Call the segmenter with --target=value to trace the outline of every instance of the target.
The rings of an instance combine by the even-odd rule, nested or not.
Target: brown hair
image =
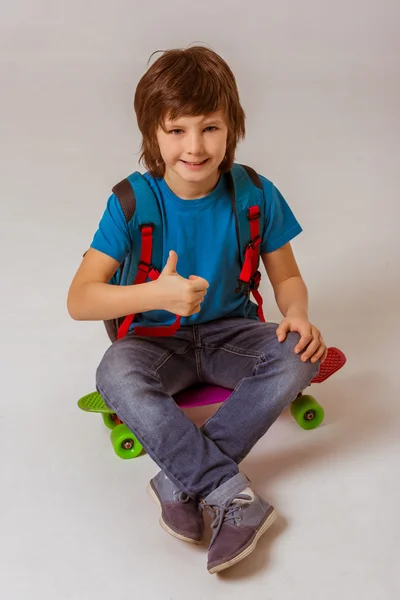
[[[233,164],[237,142],[245,136],[245,114],[240,102],[235,76],[225,61],[214,51],[202,46],[194,46],[186,49],[174,49],[166,51],[153,64],[141,78],[135,93],[134,104],[138,125],[142,135],[141,154],[140,159],[153,177],[162,177],[166,169],[157,143],[156,134],[158,127],[162,126],[166,115],[173,119],[185,115],[205,115],[221,110],[224,114],[228,129],[226,155],[219,168],[222,173],[230,170]]]

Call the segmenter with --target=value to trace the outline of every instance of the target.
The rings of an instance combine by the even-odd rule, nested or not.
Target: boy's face
[[[218,169],[225,156],[228,130],[222,110],[208,115],[200,116],[183,116],[173,120],[166,118],[163,128],[159,127],[156,135],[162,157],[164,161],[166,170],[165,175],[166,179],[174,180],[178,179],[181,183],[200,184],[218,175]]]

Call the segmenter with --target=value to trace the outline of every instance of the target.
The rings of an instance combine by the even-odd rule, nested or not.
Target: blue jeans
[[[300,337],[297,333],[289,333],[286,340],[279,344],[275,333],[277,325],[244,318],[229,318],[182,328],[172,337],[159,338],[130,335],[112,344],[105,354],[98,368],[96,378],[97,388],[105,402],[134,433],[150,456],[176,485],[194,499],[202,499],[238,473],[238,465],[284,410],[311,381],[318,371],[320,363],[302,362],[293,350]],[[234,390],[228,399],[202,427],[198,428],[175,403],[172,396],[196,382],[222,386]]]

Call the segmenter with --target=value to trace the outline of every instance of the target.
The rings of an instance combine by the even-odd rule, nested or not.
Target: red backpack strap
[[[245,246],[243,258],[243,266],[238,281],[238,286],[235,291],[247,295],[252,293],[258,306],[258,316],[261,321],[265,322],[265,318],[263,312],[263,299],[258,290],[261,279],[261,274],[258,269],[260,258],[261,235],[260,230],[260,220],[262,216],[259,205],[257,204],[248,207],[246,213],[247,231],[243,231],[245,226],[243,214],[238,214],[238,210],[237,206],[241,204],[236,197],[234,199],[234,207],[240,251],[242,252],[243,245],[249,237],[248,230],[250,233],[250,242]],[[234,167],[237,171],[239,167],[245,170],[247,176],[258,189],[263,191],[262,184],[258,175],[253,169],[244,165],[235,165]],[[232,174],[233,183],[231,191],[234,196],[241,192],[243,183],[243,170],[236,173],[233,169]],[[235,185],[235,176],[238,182]],[[249,184],[246,182],[247,190]]]
[[[251,291],[258,306],[258,316],[261,321],[265,322],[263,310],[263,298],[258,290],[261,279],[261,274],[258,268],[260,256],[260,247],[261,243],[260,228],[260,222],[261,214],[258,206],[251,206],[248,210],[248,218],[250,225],[250,241],[246,248],[244,258],[242,270],[239,277],[239,286],[235,291],[242,291],[248,295]]]
[[[141,253],[137,274],[133,285],[145,283],[149,277],[153,281],[158,278],[160,274],[151,264],[153,241],[153,224],[150,223],[140,226],[141,236],[142,236]],[[134,335],[164,337],[174,335],[180,326],[181,317],[177,315],[174,323],[170,326],[154,326],[148,327],[136,325],[134,331]],[[131,314],[124,319],[118,330],[117,339],[121,339],[126,336],[135,317],[135,314]]]
[[[149,224],[140,227],[142,239],[140,259],[134,285],[138,284],[145,283],[149,274],[152,269],[151,262],[153,239],[153,224]],[[120,339],[126,336],[135,317],[135,314],[131,314],[124,319],[118,330],[117,339]]]
[[[161,218],[154,194],[142,175],[134,173],[114,186],[112,190],[118,199],[128,225],[136,212],[139,225],[136,237],[136,245],[140,238],[141,247],[140,260],[136,270],[133,256],[129,255],[119,268],[119,277],[113,277],[113,284],[125,285],[129,282],[131,271],[134,278],[133,285],[147,282],[147,278],[154,280],[158,278],[160,273],[152,264],[152,259],[161,264],[162,254],[162,240],[159,235],[161,228]],[[108,334],[112,342],[127,335],[136,315],[132,314],[128,316],[110,320],[104,322]],[[134,331],[137,335],[156,336],[170,336],[175,334],[180,325],[181,317],[177,315],[175,322],[171,326],[151,327],[145,327],[135,326]],[[155,228],[158,237],[153,238]],[[150,222],[143,222],[146,218]]]

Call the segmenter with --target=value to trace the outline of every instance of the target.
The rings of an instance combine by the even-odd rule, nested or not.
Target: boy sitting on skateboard
[[[148,170],[143,179],[153,201],[132,195],[129,211],[115,192],[109,199],[99,227],[71,285],[67,307],[72,318],[82,320],[109,320],[136,315],[119,339],[108,348],[97,370],[96,386],[106,404],[132,430],[161,471],[149,482],[149,491],[161,507],[161,525],[172,535],[187,542],[200,543],[203,536],[203,509],[212,512],[214,533],[208,552],[208,571],[213,574],[238,562],[254,549],[258,539],[275,520],[277,511],[254,491],[248,479],[238,466],[283,411],[313,379],[326,355],[326,346],[318,329],[309,321],[306,289],[289,242],[302,230],[281,193],[268,179],[234,163],[235,148],[245,133],[245,117],[234,76],[226,62],[212,50],[200,46],[184,50],[170,50],[161,55],[142,77],[136,89],[134,106],[142,139],[142,159]],[[173,395],[199,381],[235,390],[228,399],[200,429],[194,425],[173,400]],[[274,291],[277,304],[284,318],[279,325],[263,321],[257,266],[260,255]],[[159,272],[142,254],[162,239]],[[143,223],[143,212],[154,200],[160,219],[160,228],[155,223]],[[114,285],[113,277],[127,260],[134,268],[122,285]],[[247,220],[248,240],[242,240],[243,214]],[[257,303],[250,299],[252,291]]]

